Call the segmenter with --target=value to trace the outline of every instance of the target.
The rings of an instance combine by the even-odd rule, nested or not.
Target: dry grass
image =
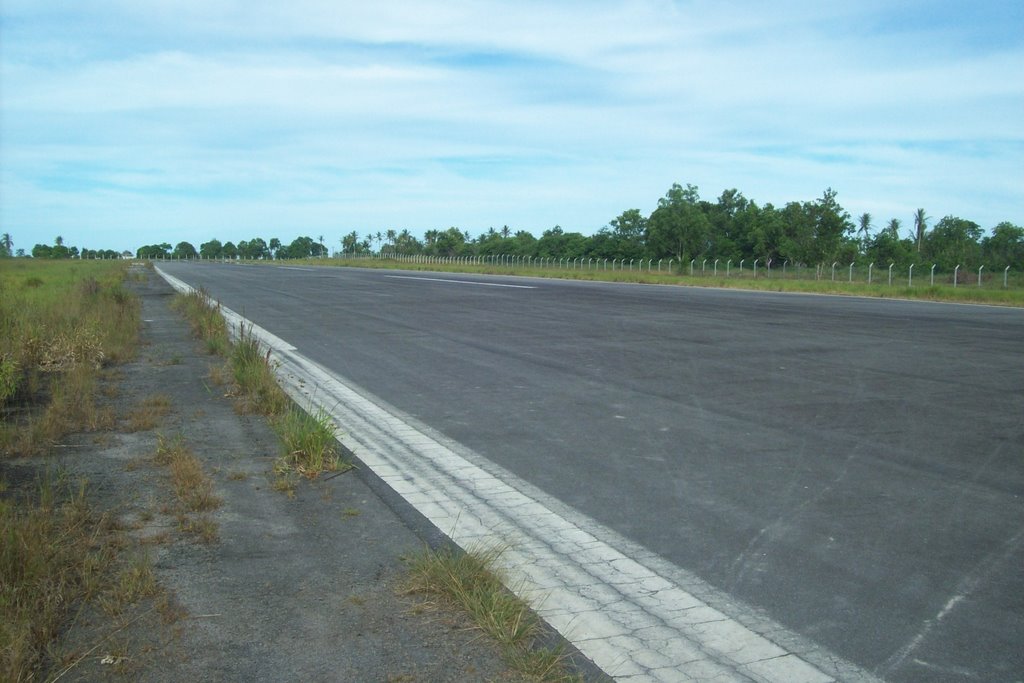
[[[21,681],[34,680],[47,665],[47,652],[71,614],[94,601],[112,614],[157,589],[147,558],[135,558],[119,567],[124,542],[119,530],[109,517],[95,513],[86,500],[84,484],[75,484],[48,474],[33,488],[0,499],[0,602],[0,668],[6,680]]]
[[[195,513],[212,511],[220,507],[222,501],[214,494],[212,481],[205,475],[201,463],[180,436],[172,439],[161,437],[158,441],[158,447],[154,459],[156,463],[167,467],[170,474],[172,488],[178,500],[186,512]]]
[[[311,479],[323,472],[351,468],[350,464],[342,462],[338,454],[333,425],[328,415],[321,410],[310,413],[295,407],[277,382],[269,349],[264,349],[250,330],[241,328],[235,343],[222,351],[227,359],[226,366],[211,368],[210,379],[217,385],[230,385],[228,392],[235,401],[236,410],[244,414],[253,413],[268,417],[281,438],[284,454],[275,467],[274,488],[291,496],[295,493],[295,481],[288,474],[289,469]],[[189,319],[194,333],[209,342],[215,339],[215,346],[220,347],[220,337],[227,339],[227,330],[219,308],[202,289],[187,295],[178,295],[174,307]]]
[[[126,427],[129,432],[149,431],[156,428],[161,423],[161,419],[171,412],[172,404],[170,397],[164,394],[156,394],[143,399],[139,406],[128,413]]]
[[[172,303],[172,307],[185,317],[189,322],[195,335],[204,342],[207,353],[214,355],[227,355],[231,345],[225,320],[221,314],[219,304],[214,303],[204,289],[200,289],[187,294],[177,294]]]
[[[474,549],[464,553],[448,549],[436,552],[428,549],[411,559],[407,592],[427,596],[422,608],[456,608],[466,613],[475,625],[500,645],[506,660],[516,670],[537,681],[554,682],[582,681],[579,676],[570,672],[561,651],[535,647],[541,631],[541,623],[526,603],[507,590],[495,566],[503,548]]]

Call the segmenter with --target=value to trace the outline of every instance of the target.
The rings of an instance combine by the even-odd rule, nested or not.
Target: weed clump
[[[270,416],[284,415],[289,410],[289,400],[276,381],[271,363],[269,348],[264,352],[255,336],[243,328],[239,330],[239,337],[229,353],[229,363],[235,383],[240,390],[239,397],[244,410]]]
[[[233,384],[231,391],[239,411],[267,416],[281,440],[284,454],[275,465],[275,488],[291,495],[294,491],[293,473],[312,479],[322,472],[347,469],[351,466],[341,462],[336,443],[333,424],[328,414],[322,408],[309,413],[294,406],[276,380],[270,349],[264,348],[250,329],[240,327],[235,343],[231,344],[219,304],[214,303],[206,292],[201,289],[177,297],[173,307],[189,319],[194,333],[207,342],[207,348],[226,346],[221,354],[226,358],[226,365],[211,372],[216,381]]]
[[[311,413],[292,406],[274,420],[274,426],[282,442],[284,453],[284,462],[306,477],[315,477],[321,472],[339,470],[340,461],[336,446],[333,422],[328,414],[321,408]]]
[[[204,342],[208,354],[226,356],[231,347],[227,325],[221,313],[219,304],[214,303],[205,288],[200,288],[187,294],[178,294],[172,302],[172,307],[188,320],[194,334]]]
[[[426,550],[411,559],[406,593],[431,596],[437,601],[424,603],[425,609],[451,607],[464,611],[476,626],[496,641],[502,648],[505,658],[512,666],[535,680],[548,682],[581,681],[580,677],[568,671],[564,654],[559,650],[534,647],[541,632],[541,623],[526,603],[506,589],[496,563],[504,551],[501,546],[464,552],[448,549],[438,551]]]
[[[32,679],[43,665],[46,648],[57,636],[66,617],[80,602],[98,596],[105,586],[105,576],[116,557],[115,547],[106,541],[113,529],[109,519],[95,514],[86,501],[83,485],[76,486],[50,475],[41,480],[35,490],[0,500],[0,657],[0,669],[14,681]]]

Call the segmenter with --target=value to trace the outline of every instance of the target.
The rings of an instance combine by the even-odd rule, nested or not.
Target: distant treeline
[[[647,217],[637,209],[628,209],[591,236],[563,231],[559,225],[544,231],[538,239],[527,230],[491,229],[475,237],[457,227],[427,231],[421,240],[406,230],[389,230],[360,236],[355,230],[341,238],[341,255],[381,254],[452,256],[506,255],[538,258],[671,259],[688,263],[691,259],[750,260],[815,264],[847,263],[867,261],[882,265],[936,264],[943,270],[952,270],[955,266],[1024,269],[1024,229],[1007,221],[994,226],[988,236],[976,222],[949,215],[934,222],[921,208],[908,218],[906,227],[898,217],[878,227],[868,212],[853,220],[837,201],[837,193],[829,187],[816,201],[790,202],[780,209],[769,203],[761,206],[735,189],[726,190],[714,201],[701,200],[696,186],[674,184]],[[280,259],[325,256],[324,237],[299,237],[286,247],[277,239],[256,238],[235,244],[214,239],[196,248],[188,243],[151,245],[138,250],[139,257]]]
[[[65,245],[62,237],[57,235],[53,245],[36,244],[32,249],[30,254],[32,258],[49,259],[116,259],[131,256],[131,252],[120,252],[108,249],[91,249]],[[28,256],[23,248],[15,249],[13,239],[9,233],[4,233],[0,238],[0,258],[13,257],[24,257]]]

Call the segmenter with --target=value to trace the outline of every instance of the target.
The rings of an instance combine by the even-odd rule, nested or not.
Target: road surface
[[[543,491],[551,497],[874,675],[893,681],[1018,680],[1024,674],[1024,310],[885,300],[375,270],[167,263],[160,268],[192,285],[201,285],[227,306],[298,348],[307,357]]]

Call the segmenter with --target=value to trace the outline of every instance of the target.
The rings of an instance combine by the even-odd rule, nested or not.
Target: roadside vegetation
[[[351,465],[340,458],[332,422],[324,411],[309,412],[295,406],[276,381],[269,349],[264,349],[250,330],[239,329],[233,344],[226,323],[218,306],[203,289],[186,294],[177,295],[172,306],[189,320],[194,333],[204,342],[207,352],[221,356],[225,359],[224,366],[214,369],[213,377],[218,383],[229,384],[238,411],[266,416],[281,439],[282,454],[273,468],[277,477],[275,488],[290,493],[294,491],[294,476],[314,478],[325,472],[349,469]]]
[[[498,643],[509,666],[533,680],[547,682],[583,681],[581,677],[571,671],[562,650],[537,646],[543,632],[543,625],[527,604],[508,590],[496,565],[504,549],[490,548],[465,552],[449,549],[435,551],[428,549],[409,559],[409,578],[406,588],[407,593],[421,596],[420,609],[457,608],[468,615],[476,627]]]
[[[45,668],[65,666],[54,646],[59,633],[85,610],[96,608],[118,620],[126,606],[157,591],[153,572],[145,555],[128,552],[123,533],[113,518],[96,510],[89,502],[86,485],[57,473],[41,458],[64,446],[61,441],[67,434],[112,428],[117,418],[97,400],[110,367],[135,356],[141,311],[138,300],[124,285],[128,264],[112,261],[78,262],[5,259],[0,267],[0,531],[0,670],[7,681],[34,681]],[[12,459],[27,456],[38,460],[12,468]]]
[[[139,302],[123,285],[127,267],[121,262],[52,262],[10,258],[0,265],[0,385],[0,454],[7,456],[47,454],[64,434],[74,431],[94,431],[110,425],[114,418],[97,405],[96,399],[104,369],[131,358],[135,353],[139,323]]]
[[[201,463],[188,446],[181,435],[171,438],[160,436],[154,458],[155,464],[167,467],[170,475],[171,486],[177,501],[176,509],[170,510],[177,519],[180,531],[195,534],[202,543],[212,543],[218,539],[217,524],[206,514],[220,507],[222,501],[213,493],[213,483],[205,473]]]

